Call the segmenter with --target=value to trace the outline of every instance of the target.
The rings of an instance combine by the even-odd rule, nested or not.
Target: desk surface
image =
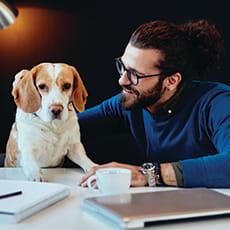
[[[95,196],[100,196],[99,191],[92,191],[87,188],[82,188],[77,185],[84,173],[81,169],[74,169],[56,168],[52,169],[42,169],[49,182],[62,183],[71,186],[71,196],[41,211],[17,224],[10,225],[10,224],[0,224],[0,230],[34,230],[47,229],[64,230],[62,229],[74,230],[78,229],[87,230],[97,229],[104,230],[114,230],[119,228],[108,221],[94,216],[84,211],[82,207],[84,198]],[[173,229],[177,230],[182,229],[191,230],[189,229],[216,230],[230,230],[230,217],[214,217],[214,218],[194,220],[185,220],[174,222],[157,223],[145,229],[152,229],[156,230],[160,229],[169,230]],[[21,168],[0,168],[0,179],[26,180]],[[156,187],[152,188],[148,187],[143,187],[141,188],[130,188],[128,192],[133,193],[147,191],[172,190],[176,188],[162,188]],[[230,189],[215,189],[228,195],[230,195]]]

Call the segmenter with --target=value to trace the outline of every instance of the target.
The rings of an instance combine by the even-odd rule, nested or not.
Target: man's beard
[[[154,104],[161,98],[161,94],[163,79],[160,78],[158,83],[157,84],[154,88],[147,91],[141,95],[140,95],[139,91],[136,90],[129,86],[125,87],[122,88],[126,90],[131,93],[128,95],[121,93],[119,100],[120,105],[125,109],[127,110],[136,109],[140,108],[141,109],[145,108]]]

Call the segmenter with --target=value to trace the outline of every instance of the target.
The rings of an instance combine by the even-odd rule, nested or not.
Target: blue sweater
[[[140,149],[143,153],[146,161],[167,162],[173,162],[180,161],[182,168],[185,187],[230,187],[230,87],[224,84],[213,82],[208,82],[192,81],[186,83],[186,86],[176,100],[172,99],[165,108],[160,110],[153,114],[144,109],[124,110],[119,103],[119,94],[105,101],[99,105],[85,111],[78,115],[81,129],[86,130],[89,138],[91,133],[95,138],[95,135],[107,135],[110,133],[118,133],[130,131]]]

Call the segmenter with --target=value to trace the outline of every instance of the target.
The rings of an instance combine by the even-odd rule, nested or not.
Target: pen
[[[14,192],[6,194],[0,195],[0,199],[2,199],[14,196],[21,195],[22,193],[22,191],[16,191],[18,192]]]

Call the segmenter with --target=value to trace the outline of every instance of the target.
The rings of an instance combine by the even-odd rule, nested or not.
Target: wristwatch
[[[147,162],[148,163],[143,163],[141,167],[139,169],[140,173],[141,172],[147,177],[148,183],[149,186],[152,187],[156,185],[155,178],[155,165],[153,163]]]

